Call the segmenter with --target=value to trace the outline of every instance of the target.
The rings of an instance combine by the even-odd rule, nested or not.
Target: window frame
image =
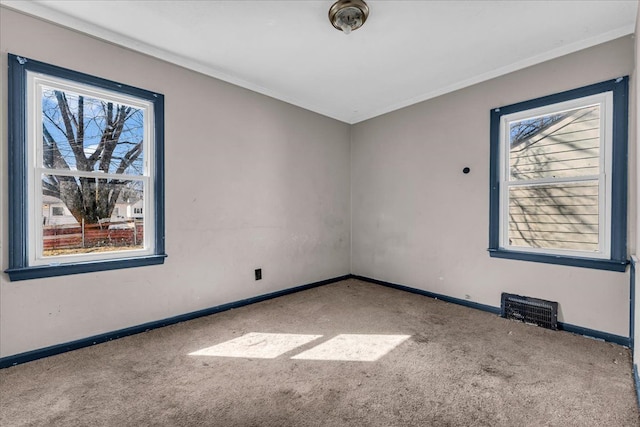
[[[490,180],[489,253],[491,257],[512,259],[624,272],[628,263],[627,256],[627,177],[628,101],[628,76],[618,78],[563,92],[493,109],[490,114]],[[567,250],[525,249],[514,249],[503,244],[504,227],[508,226],[503,202],[506,189],[501,186],[502,173],[508,173],[508,167],[505,163],[506,141],[510,139],[504,135],[504,118],[537,111],[543,111],[557,104],[570,104],[574,101],[584,98],[601,96],[606,97],[608,92],[612,95],[612,127],[610,145],[601,147],[605,156],[603,166],[610,161],[610,168],[606,179],[605,192],[599,199],[601,207],[605,206],[604,213],[606,219],[604,224],[607,241],[603,252],[591,256],[587,253]]]
[[[605,179],[611,170],[611,153],[612,143],[611,132],[613,115],[612,110],[613,97],[611,92],[603,92],[598,94],[547,105],[532,109],[528,109],[501,116],[501,143],[500,169],[502,190],[500,196],[500,213],[503,218],[508,218],[510,206],[509,189],[514,188],[527,188],[548,185],[577,184],[581,182],[597,181],[600,194],[605,197],[598,197],[598,211],[605,214],[598,214],[599,245],[600,249],[593,253],[577,250],[529,247],[521,249],[525,252],[564,256],[597,258],[605,259],[610,257],[610,235],[606,231],[610,226],[611,217],[607,214],[611,208],[611,180]],[[509,125],[514,122],[562,112],[591,107],[598,104],[600,113],[599,118],[601,122],[600,126],[598,166],[599,173],[595,175],[575,175],[567,177],[549,177],[530,179],[519,179],[511,176],[510,158],[511,150],[507,149],[510,145]],[[502,221],[500,229],[500,247],[516,252],[520,247],[508,243],[510,221]]]
[[[9,268],[4,272],[14,281],[160,264],[164,263],[165,255],[164,192],[164,96],[160,94],[12,54],[8,54],[8,137],[9,255]],[[29,144],[34,144],[29,139],[32,133],[29,127],[30,114],[28,97],[32,90],[29,84],[34,74],[69,82],[73,85],[84,86],[116,94],[125,98],[136,98],[152,105],[153,141],[148,142],[154,147],[150,168],[153,173],[150,177],[150,188],[144,190],[152,192],[153,207],[152,230],[153,241],[146,253],[137,255],[122,251],[119,256],[110,255],[100,259],[82,258],[74,260],[72,256],[60,263],[53,260],[50,264],[34,265],[34,237],[29,222],[36,206],[30,206],[29,175],[34,173],[37,165],[31,163]]]

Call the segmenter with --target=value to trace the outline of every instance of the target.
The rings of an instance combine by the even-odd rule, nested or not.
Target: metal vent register
[[[502,293],[501,302],[501,316],[505,318],[517,320],[549,329],[557,330],[557,319],[558,303],[529,297],[505,293]]]

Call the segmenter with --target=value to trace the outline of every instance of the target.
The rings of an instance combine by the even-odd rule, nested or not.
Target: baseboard
[[[617,344],[626,347],[630,347],[630,341],[629,337],[622,336],[591,329],[570,324],[561,322],[558,322],[558,329],[568,332],[573,333],[587,337],[596,339]]]
[[[444,301],[497,314],[500,314],[500,307],[496,307],[462,299],[452,297],[402,285],[371,278],[355,275],[351,275],[352,278],[400,290],[425,296],[435,299]]]
[[[384,286],[409,292],[452,303],[488,312],[499,315],[501,311],[500,307],[491,306],[449,296],[418,289],[403,285],[388,282],[380,280],[357,275],[351,275],[350,277],[356,279]],[[558,328],[561,330],[617,344],[628,347],[630,346],[630,338],[578,326],[562,322],[558,322]]]
[[[637,364],[633,364],[633,372],[636,391],[636,395],[638,402],[639,408],[640,406],[640,376],[638,370],[638,366]]]
[[[128,336],[213,314],[275,298],[348,279],[351,275],[346,275],[270,293],[233,302],[184,314],[114,331],[44,348],[0,358],[0,369],[24,363],[101,343]]]
[[[629,321],[630,347],[632,351],[632,355],[635,351],[635,347],[634,343],[635,335],[635,312],[636,302],[635,287],[636,269],[637,259],[635,255],[630,257],[630,314]]]

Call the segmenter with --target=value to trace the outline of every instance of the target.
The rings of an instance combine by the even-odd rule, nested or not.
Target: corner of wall
[[[349,241],[349,274],[353,274],[353,134],[354,124],[349,125],[349,234],[350,232]]]

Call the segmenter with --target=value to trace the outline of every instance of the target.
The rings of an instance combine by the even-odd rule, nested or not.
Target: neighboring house
[[[43,213],[43,224],[46,226],[68,225],[79,224],[61,199],[50,196],[43,196],[42,215]],[[143,219],[143,200],[135,200],[129,199],[126,201],[122,200],[118,200],[110,218],[110,222],[119,222],[128,221],[134,219]]]
[[[140,199],[133,203],[129,202],[129,203],[124,204],[126,211],[126,217],[129,218],[139,219],[143,219],[143,207],[144,203],[142,199]]]
[[[509,156],[511,175],[510,180],[526,183],[512,188],[509,195],[509,212],[510,220],[509,233],[510,245],[543,248],[558,248],[589,251],[597,251],[599,240],[598,176],[600,172],[600,112],[597,105],[564,113],[561,117],[555,117],[550,124],[538,119],[525,120],[515,124],[510,131],[514,133],[516,127],[531,127],[535,130],[523,138],[512,138]],[[557,184],[558,179],[564,180],[562,185]]]
[[[64,203],[60,199],[50,196],[44,195],[42,201],[42,205],[43,223],[45,226],[64,225],[77,224],[77,222]]]

